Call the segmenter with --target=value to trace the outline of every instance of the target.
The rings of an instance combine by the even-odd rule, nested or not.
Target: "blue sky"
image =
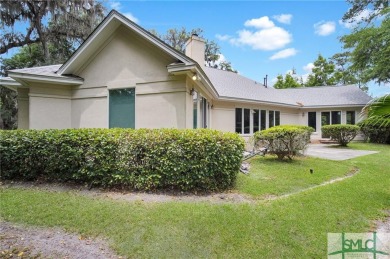
[[[108,1],[106,5],[108,10],[113,8],[122,13],[146,29],[154,29],[161,34],[172,28],[179,28],[184,27],[188,29],[199,28],[204,30],[203,36],[218,43],[226,60],[230,61],[235,69],[241,74],[262,83],[266,73],[268,76],[271,85],[278,74],[284,74],[294,68],[297,75],[305,77],[310,72],[311,66],[319,54],[327,58],[338,52],[342,52],[342,46],[339,40],[340,36],[347,34],[351,31],[350,24],[342,24],[340,20],[350,6],[344,1],[333,0],[335,1]],[[369,93],[375,96],[390,92],[390,86],[380,86],[370,83]]]

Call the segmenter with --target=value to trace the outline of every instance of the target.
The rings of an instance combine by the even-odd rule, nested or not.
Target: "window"
[[[253,109],[241,108],[235,108],[235,132],[241,134],[251,134],[260,130],[266,129],[266,110]],[[269,111],[269,119],[272,123],[271,127],[276,125],[280,125],[280,111]]]
[[[259,131],[260,121],[260,116],[259,111],[258,109],[254,109],[253,112],[253,132],[255,132]]]
[[[244,134],[250,134],[250,109],[244,109]]]
[[[261,123],[261,130],[265,130],[266,128],[266,110],[261,110],[261,115],[260,113],[261,117],[260,115]]]
[[[207,128],[208,126],[208,120],[209,106],[207,100],[203,97],[201,97],[201,124],[202,128]]]
[[[349,124],[355,124],[355,111],[347,111],[346,114],[346,123]]]
[[[206,98],[202,97],[201,95],[196,92],[194,92],[193,99],[193,127],[196,128],[207,128],[209,127],[210,117],[209,115],[210,111],[210,105]]]
[[[236,128],[235,132],[241,134],[250,134],[251,132],[250,116],[251,110],[249,109],[236,108]]]
[[[269,114],[269,128],[271,128],[271,127],[280,125],[280,111],[271,111],[270,109]]]
[[[316,122],[316,112],[308,112],[308,126],[314,128],[315,130],[316,131],[317,131]]]
[[[330,112],[321,112],[321,124],[322,126],[329,125],[330,125]]]
[[[280,111],[275,111],[275,126],[276,126],[280,125]]]
[[[121,89],[109,90],[109,128],[119,127],[120,128],[135,128],[135,88],[130,88],[128,89]]]
[[[269,111],[269,128],[273,127],[274,125],[274,111]]]
[[[332,111],[330,112],[321,112],[321,125],[323,126],[333,124],[341,124],[341,111]],[[328,138],[329,136],[322,134],[323,139],[324,138]]]
[[[197,127],[198,111],[198,94],[195,90],[194,92],[193,97],[193,128],[196,129]]]
[[[341,124],[341,111],[332,111],[331,114],[331,118],[332,124]]]
[[[242,108],[236,108],[236,112],[235,121],[236,121],[235,132],[241,134],[242,132]]]

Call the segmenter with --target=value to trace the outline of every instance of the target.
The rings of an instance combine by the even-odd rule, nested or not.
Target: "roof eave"
[[[352,108],[363,107],[367,104],[335,104],[333,105],[307,105],[300,107],[303,109],[307,109],[324,108]]]
[[[205,83],[210,91],[214,98],[218,99],[219,95],[209,78],[208,78],[206,74],[197,63],[193,63],[195,64],[172,64],[167,66],[168,72],[174,75],[185,74],[189,72],[195,73],[199,76],[200,82]]]
[[[20,80],[25,81],[32,81],[48,83],[53,83],[65,85],[79,85],[83,84],[84,80],[81,78],[71,78],[48,76],[44,75],[32,74],[16,72],[9,71],[9,77],[13,78],[15,81],[20,82]]]
[[[17,88],[23,87],[21,86],[23,85],[11,78],[0,78],[0,86],[3,86],[11,90],[16,91],[17,91]]]
[[[251,99],[239,98],[233,97],[221,96],[218,101],[240,102],[246,103],[261,104],[276,106],[279,106],[291,108],[301,108],[297,105],[285,103],[273,102],[261,100],[255,100]]]

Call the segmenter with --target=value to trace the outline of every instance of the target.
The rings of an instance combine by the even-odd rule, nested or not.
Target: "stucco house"
[[[321,126],[325,124],[355,123],[362,108],[371,98],[354,85],[277,90],[267,87],[260,83],[235,73],[204,66],[204,51],[205,41],[195,35],[187,42],[185,54],[177,51],[116,11],[111,11],[108,15],[71,57],[66,64],[11,70],[8,78],[0,78],[0,84],[18,91],[18,125],[19,129],[76,128],[106,128],[119,127],[142,128],[209,128],[238,133],[245,137],[250,136],[253,132],[281,124],[292,124],[309,125],[317,130],[311,138],[321,138]]]

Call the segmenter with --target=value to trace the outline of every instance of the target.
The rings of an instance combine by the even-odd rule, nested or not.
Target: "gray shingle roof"
[[[55,65],[52,65],[36,67],[29,68],[17,69],[10,70],[10,72],[20,73],[27,74],[43,76],[47,76],[59,78],[79,78],[79,77],[71,75],[60,75],[56,73],[58,70],[62,65],[63,64],[59,64]]]
[[[337,106],[364,105],[372,99],[367,94],[354,85],[340,86],[312,87],[288,89],[281,89],[267,88],[262,84],[238,74],[232,72],[206,67],[203,70],[214,86],[220,97],[255,101],[273,104],[284,104],[298,106],[301,104],[305,107],[318,106]],[[71,75],[60,75],[56,74],[57,70],[62,66],[60,65],[54,65],[37,67],[11,70],[12,72],[63,78],[75,78]]]
[[[342,86],[311,87],[288,89],[281,89],[267,88],[262,84],[250,79],[235,73],[207,67],[203,67],[204,71],[211,81],[216,89],[220,97],[242,99],[250,100],[269,103],[284,104],[298,106],[302,103],[304,107],[317,106],[339,106],[360,105],[364,105],[372,98],[362,91],[356,86],[350,85]]]

